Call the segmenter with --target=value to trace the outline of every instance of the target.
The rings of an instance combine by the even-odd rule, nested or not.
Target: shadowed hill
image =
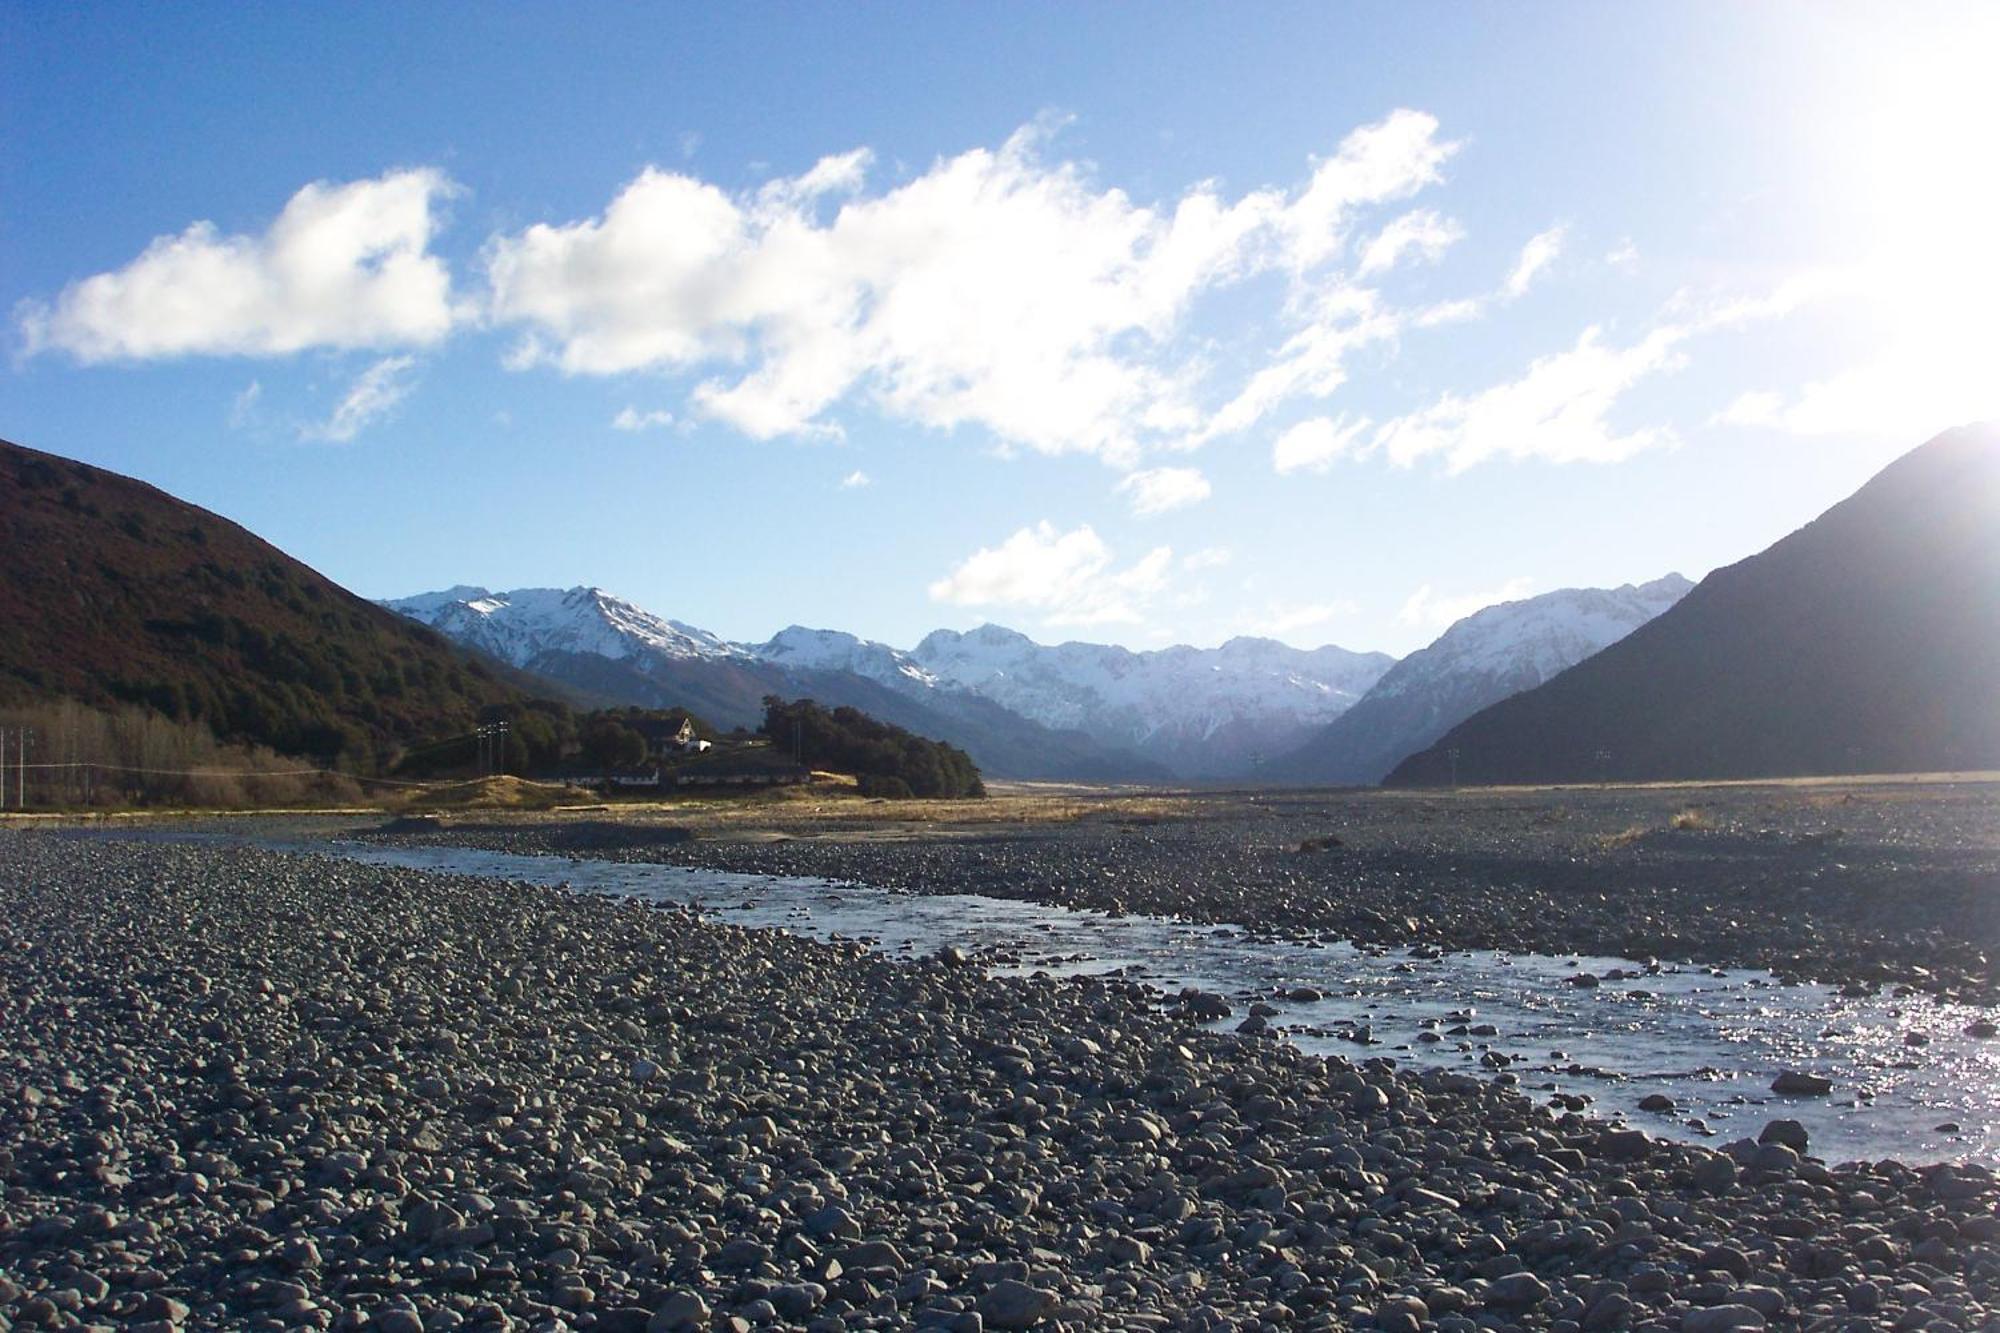
[[[1450,781],[1454,749],[1459,780],[1472,783],[1524,783],[1961,770],[2000,767],[2000,430],[1981,425],[1946,433],[1897,460],[1851,497],[1762,553],[1712,574],[1670,611],[1545,684],[1479,712],[1392,771],[1387,785],[1436,785]]]
[[[349,593],[238,525],[131,478],[0,440],[0,703],[70,699],[96,706],[139,703],[177,720],[205,723],[220,737],[362,768],[379,766],[407,744],[469,729],[482,705],[525,697],[527,677],[468,655],[441,636]]]

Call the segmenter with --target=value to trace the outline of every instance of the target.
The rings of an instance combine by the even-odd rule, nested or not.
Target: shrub
[[[861,774],[858,779],[858,789],[861,796],[888,799],[911,799],[916,795],[908,782],[897,776],[874,774]]]

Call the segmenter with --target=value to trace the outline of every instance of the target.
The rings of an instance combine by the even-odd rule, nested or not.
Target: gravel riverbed
[[[519,885],[234,848],[146,845],[0,832],[0,1327],[447,1329],[1282,1328],[1481,1329],[1991,1328],[2000,1314],[2000,1182],[1978,1165],[1823,1164],[1788,1123],[1715,1151],[1532,1106],[1508,1081],[1309,1056],[1271,1036],[1208,1032],[1186,1006],[1116,979],[992,979],[951,956],[897,963],[850,944],[723,926],[690,913]]]

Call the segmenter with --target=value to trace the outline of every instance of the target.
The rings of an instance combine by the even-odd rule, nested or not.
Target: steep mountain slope
[[[1392,786],[1449,782],[1454,750],[1460,780],[1479,783],[1737,777],[2000,768],[2000,430],[1985,425],[1947,433],[1900,458],[1848,499],[1765,551],[1711,575],[1670,610],[1602,652],[1532,690],[1482,711],[1397,767],[1388,780]]]
[[[1405,757],[1425,748],[1460,721],[1501,700],[1538,685],[1620,639],[1675,604],[1694,586],[1676,573],[1648,583],[1609,589],[1568,589],[1488,607],[1451,625],[1435,642],[1394,665],[1361,700],[1301,748],[1264,770],[1271,779],[1333,785],[1377,783]]]
[[[469,729],[481,705],[523,697],[522,685],[446,639],[351,594],[237,525],[134,479],[0,441],[0,550],[6,553],[0,587],[0,699],[30,701],[71,698],[96,706],[141,702],[173,718],[205,722],[221,737],[368,767],[385,761],[402,745]]]
[[[856,707],[883,721],[964,748],[988,776],[1083,781],[1158,781],[1170,775],[1132,753],[1109,748],[1081,735],[1039,725],[977,696],[903,673],[893,650],[833,632],[792,628],[762,647],[733,644],[702,630],[660,617],[597,588],[528,589],[497,593],[463,585],[382,604],[518,666],[604,698],[651,707],[685,707],[722,727],[756,727],[767,694]]]
[[[1305,735],[1351,707],[1395,661],[1381,653],[1356,653],[1332,646],[1302,651],[1268,639],[1238,638],[1208,651],[1182,646],[1147,652],[1077,642],[1045,647],[1014,631],[989,624],[967,633],[940,630],[926,637],[909,656],[917,667],[1047,725],[1077,729],[1106,744],[1128,746],[1188,777],[1235,777],[1250,771],[1259,757],[1291,751]]]

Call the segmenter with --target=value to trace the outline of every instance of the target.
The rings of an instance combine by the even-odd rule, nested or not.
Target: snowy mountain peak
[[[784,629],[763,645],[745,646],[745,650],[761,660],[789,668],[844,671],[899,688],[913,685],[930,690],[940,684],[935,676],[897,649],[844,632],[793,625]]]
[[[1394,661],[1385,655],[1354,653],[1333,646],[1305,652],[1271,640],[1241,639],[1213,650],[1181,646],[1138,653],[1118,646],[1069,642],[1048,647],[1005,627],[987,625],[966,633],[939,630],[926,637],[909,656],[939,679],[969,689],[1049,727],[1080,730],[1108,743],[1134,747],[1187,773],[1201,775],[1237,771],[1255,755],[1283,747],[1286,738],[1332,719],[1359,698]]]
[[[1426,649],[1411,655],[1385,676],[1379,688],[1389,694],[1450,674],[1483,673],[1536,684],[1604,648],[1672,606],[1694,586],[1677,572],[1641,585],[1626,584],[1614,589],[1565,589],[1485,608],[1454,623]]]
[[[1045,646],[1012,629],[990,624],[962,633],[940,629],[909,653],[841,631],[791,625],[762,644],[728,643],[711,633],[654,614],[596,587],[535,588],[498,592],[468,585],[383,603],[496,657],[531,670],[600,682],[610,679],[581,659],[614,661],[654,681],[715,664],[770,672],[774,689],[837,689],[830,677],[853,677],[980,726],[1026,724],[1072,733],[1110,753],[1131,752],[1192,777],[1239,775],[1259,757],[1283,752],[1355,703],[1393,663],[1390,657],[1329,647],[1303,651],[1272,640],[1243,638],[1209,650],[1184,646],[1143,652],[1079,641]]]
[[[1643,584],[1607,589],[1567,589],[1484,608],[1454,623],[1430,645],[1393,666],[1358,704],[1328,725],[1313,740],[1275,765],[1275,775],[1317,782],[1372,783],[1478,710],[1535,686],[1601,651],[1677,603],[1693,586],[1677,573]]]
[[[748,655],[709,632],[660,617],[599,588],[579,586],[567,589],[529,588],[496,593],[480,587],[464,586],[386,602],[382,604],[523,668],[545,653],[587,654],[618,660],[649,651],[675,658],[730,659]]]

